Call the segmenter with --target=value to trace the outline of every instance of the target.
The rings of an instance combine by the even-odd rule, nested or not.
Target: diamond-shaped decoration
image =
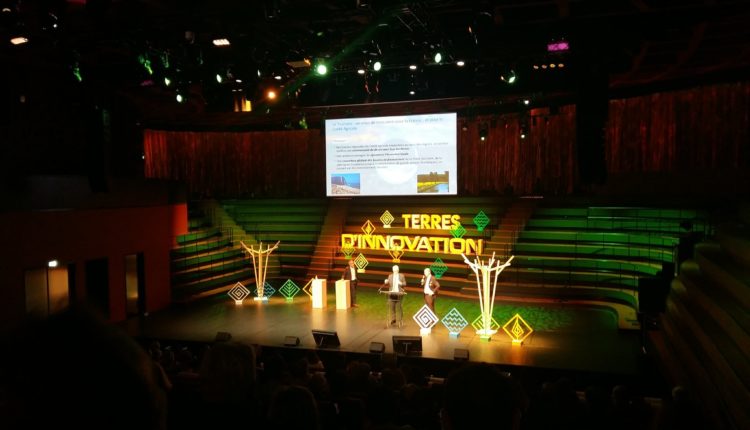
[[[448,266],[443,262],[441,258],[437,257],[433,263],[430,267],[431,271],[435,276],[438,279],[440,279],[444,273],[448,270]]]
[[[387,209],[381,216],[380,219],[383,224],[384,229],[385,228],[390,228],[392,223],[395,219],[392,215]]]
[[[533,331],[529,324],[518,314],[515,314],[502,328],[511,339],[514,344],[521,344]]]
[[[268,298],[272,296],[275,292],[276,290],[267,282],[264,283],[263,293],[264,294],[260,295],[257,287],[257,285],[255,291],[254,289],[254,294],[259,297],[263,297]]]
[[[423,329],[428,329],[433,327],[439,320],[433,311],[425,304],[414,314],[413,318],[419,327]]]
[[[459,334],[469,323],[461,314],[456,308],[452,308],[443,318],[441,322],[448,330],[450,334],[455,335]]]
[[[483,319],[481,314],[480,314],[472,322],[471,324],[474,329],[478,331],[484,329],[483,324]],[[495,317],[491,317],[490,320],[490,330],[498,330],[500,327],[499,323],[493,318]]]
[[[483,231],[485,227],[489,224],[489,219],[486,214],[482,211],[480,211],[473,219],[474,223],[476,226],[478,231],[481,232]]]
[[[361,252],[355,259],[355,265],[358,269],[358,273],[364,273],[366,268],[369,263],[365,257]]]
[[[242,302],[251,292],[240,282],[238,282],[228,291],[228,295],[234,300],[238,302]]]
[[[388,251],[390,256],[392,257],[392,262],[395,263],[400,263],[400,259],[404,254],[403,247],[394,247]]]
[[[370,236],[376,229],[374,225],[372,224],[370,220],[368,220],[362,225],[361,230],[366,234],[364,235]]]
[[[311,292],[312,286],[312,282],[314,278],[311,278],[302,288],[302,292],[309,296],[310,297],[312,297],[312,290]]]
[[[347,260],[351,258],[351,255],[355,252],[355,248],[350,244],[346,244],[340,249],[343,255],[344,255]]]
[[[459,223],[454,228],[450,230],[450,232],[454,238],[462,238],[466,232],[466,229]]]
[[[288,279],[279,289],[280,294],[288,300],[292,299],[299,293],[300,289],[291,279]]]

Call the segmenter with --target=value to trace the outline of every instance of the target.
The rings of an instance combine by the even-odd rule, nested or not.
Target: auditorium
[[[0,428],[80,428],[427,429],[750,429],[750,29],[750,2],[743,0],[536,0],[259,0],[255,1],[81,0],[0,0],[0,239],[0,337]]]

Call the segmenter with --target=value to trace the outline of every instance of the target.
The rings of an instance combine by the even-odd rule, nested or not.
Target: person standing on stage
[[[424,275],[421,280],[421,286],[423,287],[424,297],[425,304],[435,313],[435,309],[434,305],[435,301],[435,297],[440,287],[439,283],[435,277],[431,272],[430,268],[424,268]]]
[[[351,307],[358,307],[358,304],[356,302],[356,289],[358,282],[357,273],[357,269],[354,260],[350,259],[348,262],[348,266],[343,270],[341,279],[350,281],[350,291]]]
[[[385,284],[389,286],[389,292],[398,293],[403,293],[406,285],[405,275],[399,273],[399,266],[395,264],[392,268],[392,273],[385,280]],[[396,298],[389,300],[389,308],[391,317],[394,318],[389,322],[393,325],[397,320],[401,322],[403,312],[401,304],[402,295],[395,295],[391,296]],[[396,317],[397,303],[401,314],[398,319]]]

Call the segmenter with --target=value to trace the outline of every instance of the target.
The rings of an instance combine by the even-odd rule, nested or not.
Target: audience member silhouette
[[[512,379],[491,365],[482,363],[470,363],[450,374],[445,382],[442,410],[440,415],[442,429],[447,430],[475,430],[479,428],[485,428],[489,422],[494,430],[514,430],[520,428],[520,416],[522,401],[520,389]]]
[[[2,343],[9,346],[0,363],[0,392],[4,398],[0,403],[0,429],[16,429],[70,428],[75,429],[166,429],[167,396],[164,375],[140,345],[115,326],[109,324],[93,311],[76,306],[43,320],[29,320]]]

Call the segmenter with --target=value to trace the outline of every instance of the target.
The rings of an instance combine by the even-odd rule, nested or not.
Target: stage
[[[359,307],[340,310],[335,309],[335,297],[329,289],[327,309],[312,309],[310,298],[301,293],[291,303],[280,297],[271,297],[266,303],[254,301],[251,297],[238,306],[226,295],[124,321],[121,326],[133,337],[202,342],[212,342],[218,332],[230,332],[233,340],[268,346],[283,346],[286,336],[299,337],[299,348],[316,348],[311,330],[336,331],[341,343],[339,350],[369,354],[372,341],[386,344],[385,353],[393,352],[392,336],[420,336],[420,329],[411,317],[423,304],[423,296],[417,291],[410,291],[404,299],[404,327],[388,326],[386,300],[373,289],[360,287],[357,296]],[[439,322],[428,335],[422,337],[422,357],[453,360],[456,349],[469,350],[469,360],[508,365],[632,375],[638,373],[638,357],[641,351],[640,332],[618,330],[615,315],[609,310],[558,303],[522,303],[497,300],[493,315],[501,325],[517,312],[535,329],[522,346],[512,345],[509,337],[501,330],[488,341],[477,336],[471,326],[466,327],[457,338],[450,336],[446,327]],[[478,300],[440,295],[435,304],[440,319],[454,307],[470,322],[479,315]]]

